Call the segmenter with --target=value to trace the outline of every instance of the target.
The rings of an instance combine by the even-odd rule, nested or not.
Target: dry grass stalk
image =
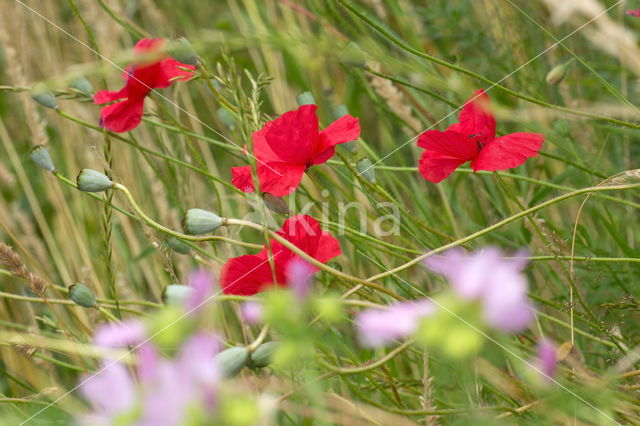
[[[37,295],[42,296],[47,286],[46,281],[41,277],[30,272],[22,261],[19,255],[13,251],[12,247],[0,242],[0,265],[8,270],[14,277],[25,279],[29,284],[30,289]]]

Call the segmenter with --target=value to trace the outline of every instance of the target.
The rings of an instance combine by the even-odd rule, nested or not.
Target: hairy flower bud
[[[97,307],[97,302],[94,294],[89,288],[79,282],[70,286],[68,290],[70,299],[78,305],[87,308]]]
[[[312,93],[308,91],[305,91],[296,96],[296,100],[299,106],[308,105],[316,105],[316,102]]]
[[[31,90],[31,96],[33,100],[34,100],[44,107],[56,110],[59,108],[56,98],[52,91],[48,87],[45,83],[41,82],[35,85]]]
[[[264,193],[262,197],[265,204],[270,210],[283,215],[289,215],[289,210],[286,201],[281,197],[277,197],[272,195],[268,193]]]
[[[249,355],[247,349],[244,347],[232,347],[217,354],[214,358],[215,362],[217,362],[224,377],[231,378],[237,375],[244,366],[246,366],[249,360]]]
[[[250,357],[249,367],[254,368],[263,368],[271,364],[273,357],[274,352],[279,348],[280,344],[279,342],[266,342],[257,347]]]
[[[180,254],[187,255],[191,253],[192,247],[187,244],[183,241],[177,238],[173,237],[169,237],[166,242],[167,246],[173,251]]]
[[[165,294],[165,300],[166,304],[176,306],[181,306],[193,292],[193,288],[185,285],[179,284],[171,284],[166,287]]]
[[[31,150],[30,155],[33,161],[39,166],[45,170],[51,172],[55,172],[55,166],[52,160],[49,152],[45,145],[37,145]]]
[[[214,213],[201,209],[194,208],[187,210],[183,218],[182,223],[183,228],[187,234],[195,235],[206,234],[218,228],[223,223],[222,219]]]
[[[84,76],[80,76],[75,78],[69,83],[69,87],[87,96],[92,97],[94,92],[93,86],[91,84]]]
[[[358,172],[363,178],[372,183],[375,183],[376,181],[375,169],[370,159],[366,158],[359,160],[355,167]]]
[[[167,49],[167,53],[174,59],[180,63],[190,65],[197,66],[199,63],[198,57],[193,46],[185,37],[180,37],[175,40],[171,42]]]
[[[565,77],[567,73],[568,63],[564,63],[556,66],[547,74],[546,78],[546,82],[551,85],[556,85],[560,83]]]
[[[78,189],[85,192],[102,192],[113,187],[113,182],[104,174],[95,170],[86,168],[81,170],[76,179]]]

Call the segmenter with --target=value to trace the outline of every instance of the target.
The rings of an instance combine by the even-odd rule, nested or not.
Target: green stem
[[[340,4],[368,25],[377,31],[385,38],[398,47],[416,56],[474,78],[502,91],[518,98],[534,104],[553,109],[570,114],[609,122],[623,126],[636,129],[640,129],[640,125],[608,117],[556,105],[532,97],[518,92],[491,80],[483,76],[465,68],[456,65],[430,55],[412,47],[403,40],[383,27],[349,0],[337,0]]]
[[[340,375],[347,375],[361,373],[372,370],[381,366],[395,357],[401,353],[413,344],[415,340],[408,340],[401,345],[397,347],[393,350],[383,357],[374,362],[367,364],[363,366],[350,368],[343,368],[331,365],[322,361],[321,361],[324,366],[330,370]]]
[[[630,184],[628,185],[623,185],[603,187],[590,187],[574,191],[552,199],[522,211],[501,221],[474,233],[421,255],[406,263],[390,270],[373,276],[368,278],[367,281],[373,281],[390,276],[394,275],[419,263],[425,259],[436,254],[461,245],[491,232],[530,214],[564,200],[580,195],[594,192],[624,190],[636,188],[640,187],[640,184]]]

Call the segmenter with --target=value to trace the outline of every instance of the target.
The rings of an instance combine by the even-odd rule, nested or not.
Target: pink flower
[[[481,302],[484,319],[488,325],[497,329],[508,332],[516,332],[525,329],[533,318],[533,309],[527,295],[528,285],[526,278],[521,272],[526,263],[519,260],[504,260],[501,252],[494,248],[488,248],[470,255],[459,249],[450,250],[442,256],[426,259],[425,263],[428,268],[446,277],[455,291],[462,299]]]
[[[355,320],[359,333],[360,341],[364,346],[373,347],[380,347],[397,340],[405,338],[414,333],[417,329],[421,319],[433,313],[436,310],[432,303],[426,300],[425,300],[398,303],[385,310],[368,309],[358,314]]]
[[[289,261],[286,267],[286,274],[289,286],[291,287],[298,300],[302,300],[306,299],[311,288],[312,278],[315,272],[315,269],[313,265],[301,258],[297,257]]]
[[[556,355],[556,347],[550,340],[542,339],[538,344],[537,358],[535,362],[535,366],[539,373],[543,374],[545,379],[549,380],[553,378],[555,373],[557,360]]]
[[[262,303],[251,301],[244,303],[241,307],[241,311],[243,319],[249,324],[255,325],[262,321],[263,313],[263,308]]]
[[[199,310],[214,295],[213,291],[214,277],[204,269],[200,268],[191,274],[188,279],[188,285],[192,290],[188,295],[186,299],[184,308],[189,312]]]
[[[80,423],[88,425],[105,425],[120,424],[118,420],[127,417],[130,423],[140,426],[151,426],[156,425],[177,426],[189,423],[189,414],[198,406],[205,412],[212,413],[216,406],[217,386],[220,379],[220,373],[214,359],[219,347],[218,339],[212,335],[201,332],[192,336],[184,342],[175,359],[169,359],[162,357],[151,343],[146,343],[139,348],[138,355],[137,374],[131,375],[123,364],[105,362],[100,371],[90,376],[85,376],[79,385],[81,393],[88,401],[93,409],[92,413],[79,416]]]
[[[94,335],[94,341],[96,345],[107,347],[117,347],[134,346],[143,342],[147,336],[147,331],[145,326],[142,322],[135,320],[125,320],[119,323],[108,323],[101,326]]]

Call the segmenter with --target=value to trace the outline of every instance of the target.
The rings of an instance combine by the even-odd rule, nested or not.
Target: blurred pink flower
[[[136,320],[129,319],[118,323],[113,322],[105,324],[98,328],[94,335],[94,344],[105,347],[117,347],[134,346],[143,342],[147,336],[146,326],[141,322]]]
[[[209,272],[202,268],[192,272],[188,279],[188,285],[192,290],[188,295],[185,301],[185,309],[189,312],[194,312],[200,310],[209,300],[214,294],[213,290],[214,278]]]
[[[176,426],[188,423],[188,415],[194,407],[200,406],[205,410],[211,412],[215,409],[218,383],[220,379],[220,373],[214,359],[219,349],[219,343],[216,336],[202,332],[194,335],[184,342],[175,359],[172,360],[162,357],[151,343],[145,343],[138,351],[137,380],[133,379],[126,366],[118,362],[104,362],[101,370],[91,376],[85,376],[79,385],[81,392],[93,408],[93,412],[79,416],[80,423],[90,425],[109,425],[119,423],[115,419],[121,419],[125,416],[131,416],[130,424],[141,426],[163,425]]]
[[[418,327],[420,319],[433,313],[436,309],[431,302],[426,300],[420,300],[418,301],[403,302],[390,306],[387,310],[368,309],[358,314],[355,320],[359,332],[359,336],[362,344],[369,347],[379,347],[400,339],[408,337],[416,331]]]
[[[496,248],[488,248],[469,255],[461,249],[448,250],[444,255],[426,259],[425,264],[429,269],[442,275],[448,279],[456,293],[463,299],[470,301],[479,300],[482,305],[483,316],[488,325],[500,330],[508,332],[516,332],[525,329],[533,318],[533,309],[527,295],[528,283],[522,271],[526,264],[525,260],[511,260],[505,259],[502,253]]]
[[[538,343],[537,358],[535,362],[535,366],[539,373],[543,374],[545,379],[549,380],[553,378],[555,373],[557,360],[556,355],[556,347],[550,340],[543,339]]]
[[[241,307],[241,311],[243,319],[248,323],[254,325],[260,323],[262,319],[263,313],[263,307],[261,303],[253,301],[249,301],[244,303]]]
[[[310,291],[312,282],[312,278],[315,272],[314,267],[308,262],[302,258],[296,257],[289,261],[286,267],[286,274],[289,286],[291,287],[298,300],[302,300],[306,299]]]

